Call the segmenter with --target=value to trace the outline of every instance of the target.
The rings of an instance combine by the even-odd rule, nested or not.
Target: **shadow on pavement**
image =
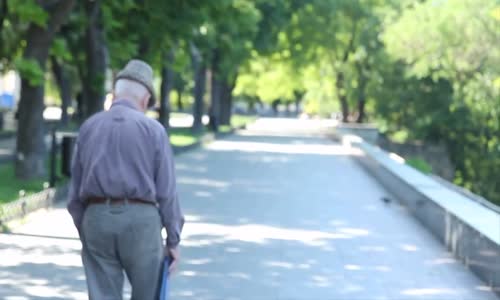
[[[344,147],[321,138],[305,137],[277,137],[244,135],[231,137],[207,146],[206,150],[195,151],[187,154],[177,161],[179,186],[182,204],[187,217],[182,250],[184,259],[179,274],[172,280],[172,299],[214,300],[219,299],[337,299],[496,299],[487,288],[451,256],[440,244],[406,213],[405,209],[396,204],[388,205],[379,200],[388,194],[354,162]]]

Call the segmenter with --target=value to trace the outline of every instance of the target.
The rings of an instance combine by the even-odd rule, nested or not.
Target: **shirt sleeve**
[[[167,247],[176,247],[180,242],[180,238],[184,223],[184,217],[181,210],[177,192],[175,173],[175,169],[172,149],[166,131],[162,128],[162,132],[159,136],[159,140],[157,141],[158,149],[156,153],[155,168],[155,185],[162,223],[167,232]]]
[[[81,184],[82,170],[80,159],[80,156],[78,148],[78,141],[75,145],[72,159],[71,168],[71,180],[69,190],[69,201],[67,207],[68,210],[73,219],[75,225],[80,233],[81,225],[85,208],[83,201],[80,199],[79,194]]]

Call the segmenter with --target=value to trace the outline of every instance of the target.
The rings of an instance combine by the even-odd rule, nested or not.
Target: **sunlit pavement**
[[[318,127],[333,124],[314,120],[293,120],[263,119],[247,131],[177,157],[179,191],[187,221],[184,233],[182,266],[171,282],[171,299],[295,300],[372,299],[427,299],[468,300],[497,299],[480,281],[461,264],[454,260],[438,242],[396,203],[385,204],[380,198],[389,195],[351,159],[360,152],[309,134],[317,131]],[[0,299],[86,299],[84,277],[79,256],[79,243],[69,217],[62,208],[34,214],[23,224],[15,225],[17,235],[0,235]]]

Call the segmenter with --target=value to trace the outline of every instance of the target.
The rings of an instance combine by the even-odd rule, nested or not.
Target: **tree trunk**
[[[71,81],[66,69],[59,62],[53,55],[51,58],[53,72],[58,85],[61,99],[61,104],[62,102],[61,109],[62,111],[60,124],[63,126],[67,125],[69,120],[68,115],[68,108],[71,104],[72,97],[71,92]]]
[[[145,61],[148,53],[149,51],[149,44],[147,40],[148,39],[140,39],[138,51],[138,56],[137,58]]]
[[[190,47],[191,52],[192,66],[194,70],[194,96],[193,115],[194,121],[192,130],[195,132],[200,132],[203,127],[202,119],[204,110],[203,98],[205,93],[206,75],[206,67],[203,62],[203,59],[199,51],[193,43],[191,43]]]
[[[221,98],[221,102],[220,123],[222,125],[231,125],[232,107],[233,101],[232,97],[232,93],[235,87],[237,77],[235,76],[235,77],[230,84],[229,84],[227,80],[223,81],[223,85]]]
[[[358,92],[359,90],[358,97],[358,116],[356,122],[359,123],[363,123],[365,118],[365,113],[366,93],[366,89],[367,79],[362,69],[360,69],[359,72],[359,82]]]
[[[215,132],[218,132],[218,128],[220,123],[221,109],[221,99],[223,92],[224,79],[220,73],[220,51],[216,48],[212,51],[211,74],[211,103],[209,112],[210,124],[211,129]]]
[[[103,110],[105,95],[104,89],[106,65],[106,50],[103,30],[101,6],[101,1],[85,1],[85,8],[89,23],[85,33],[86,53],[87,70],[85,78],[83,82],[84,98],[87,107],[85,114],[86,119],[93,114]]]
[[[278,116],[279,111],[278,110],[278,106],[280,105],[281,101],[282,100],[277,99],[273,101],[271,105],[272,105],[272,109],[274,114],[274,116]]]
[[[32,85],[27,78],[22,77],[21,82],[21,95],[18,109],[19,117],[17,137],[17,142],[15,166],[16,176],[22,179],[26,179],[42,177],[46,174],[45,161],[45,154],[46,152],[44,140],[45,133],[43,116],[44,104],[44,85],[43,81],[38,85]],[[29,27],[26,38],[27,43],[24,54],[25,59],[35,60],[44,73],[46,68],[46,63],[53,38],[60,26],[66,19],[74,3],[72,0],[61,0],[56,2],[51,2],[49,6],[45,1],[40,1],[42,5],[49,15],[47,27],[43,28],[32,23]]]
[[[342,112],[342,121],[346,123],[348,122],[349,110],[348,101],[347,103],[347,98],[344,87],[344,75],[341,71],[337,73],[336,84],[337,92],[341,106]]]
[[[173,47],[166,57],[166,64],[162,68],[162,76],[161,89],[160,102],[159,121],[165,128],[169,128],[170,106],[170,92],[173,87],[174,77],[174,73],[172,67],[174,62],[175,54]]]
[[[183,111],[184,107],[183,106],[182,99],[182,95],[183,91],[181,89],[177,89],[177,107],[179,111]]]
[[[86,99],[86,96],[84,96],[84,90],[82,90],[76,95],[77,107],[76,113],[74,116],[74,120],[76,116],[76,119],[79,124],[83,123],[84,120],[86,115],[86,107],[84,99]]]
[[[251,97],[249,100],[248,111],[246,111],[252,114],[256,113],[256,108],[255,106],[256,102],[255,98]]]
[[[7,0],[0,0],[0,36],[3,29],[3,24],[5,19],[6,19],[8,12]]]
[[[358,113],[359,111],[358,117],[356,121],[358,123],[363,123],[365,118],[365,104],[364,95],[362,99],[360,95],[360,97],[358,101]]]
[[[359,83],[358,88],[358,114],[356,122],[359,123],[363,123],[366,115],[365,113],[366,93],[366,88],[368,81],[368,77],[367,73],[369,69],[369,66],[367,65],[362,64],[361,62],[357,62],[356,64],[356,68],[358,75],[358,79]]]
[[[77,78],[74,78],[74,82],[69,83],[83,83],[76,95],[74,95],[76,102],[76,108],[75,112],[72,116],[71,120],[75,121],[81,124],[84,120],[86,115],[86,106],[85,99],[87,99],[86,92],[83,86],[84,81],[86,77],[86,60],[78,59],[73,62],[75,68],[76,66]],[[85,51],[86,43],[84,33],[76,35],[74,33],[76,25],[70,22],[66,25],[62,26],[59,34],[66,42],[68,46],[68,50],[71,52],[73,57],[85,57]],[[83,5],[84,3],[80,2],[76,9],[78,14],[86,14]],[[69,69],[63,68],[67,71]],[[73,78],[69,79],[73,81]]]
[[[210,124],[211,129],[215,132],[218,132],[218,128],[220,124],[220,116],[221,108],[220,106],[223,87],[219,77],[215,75],[212,70],[211,85],[211,103],[209,112]]]
[[[342,110],[342,122],[349,123],[349,107],[345,87],[344,78],[345,80],[343,71],[337,70],[336,84],[337,92],[341,106]],[[344,51],[342,58],[342,63],[344,64],[348,61],[350,52],[354,51],[354,47],[356,36],[358,23],[354,21],[353,25],[350,38],[349,43],[347,47]],[[331,63],[335,66],[334,62]]]
[[[300,113],[300,105],[305,94],[305,92],[301,91],[294,91],[294,95],[295,113],[297,117]]]
[[[140,34],[138,41],[138,50],[136,58],[147,62],[151,46],[150,47],[149,36],[146,34]],[[147,7],[147,0],[134,0],[137,6],[133,13],[134,18],[141,20],[147,20],[148,17],[147,12],[143,8]],[[143,25],[140,23],[142,25],[136,24],[139,25],[135,28],[136,32],[144,32],[148,25]]]
[[[77,67],[79,80],[81,84],[81,88],[79,92],[78,92],[76,96],[77,106],[77,110],[76,115],[78,123],[81,124],[85,121],[86,117],[89,115],[88,110],[88,105],[87,101],[88,97],[88,90],[85,86],[86,76],[87,70],[86,61],[77,62]],[[85,42],[82,38],[81,43],[81,48],[85,48]]]

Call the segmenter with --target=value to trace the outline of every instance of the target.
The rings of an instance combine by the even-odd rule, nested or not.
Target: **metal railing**
[[[68,183],[56,188],[48,188],[40,192],[24,196],[12,202],[6,204],[0,205],[0,224],[4,224],[12,220],[23,217],[32,212],[38,209],[51,207],[53,204],[66,198],[68,191]]]

